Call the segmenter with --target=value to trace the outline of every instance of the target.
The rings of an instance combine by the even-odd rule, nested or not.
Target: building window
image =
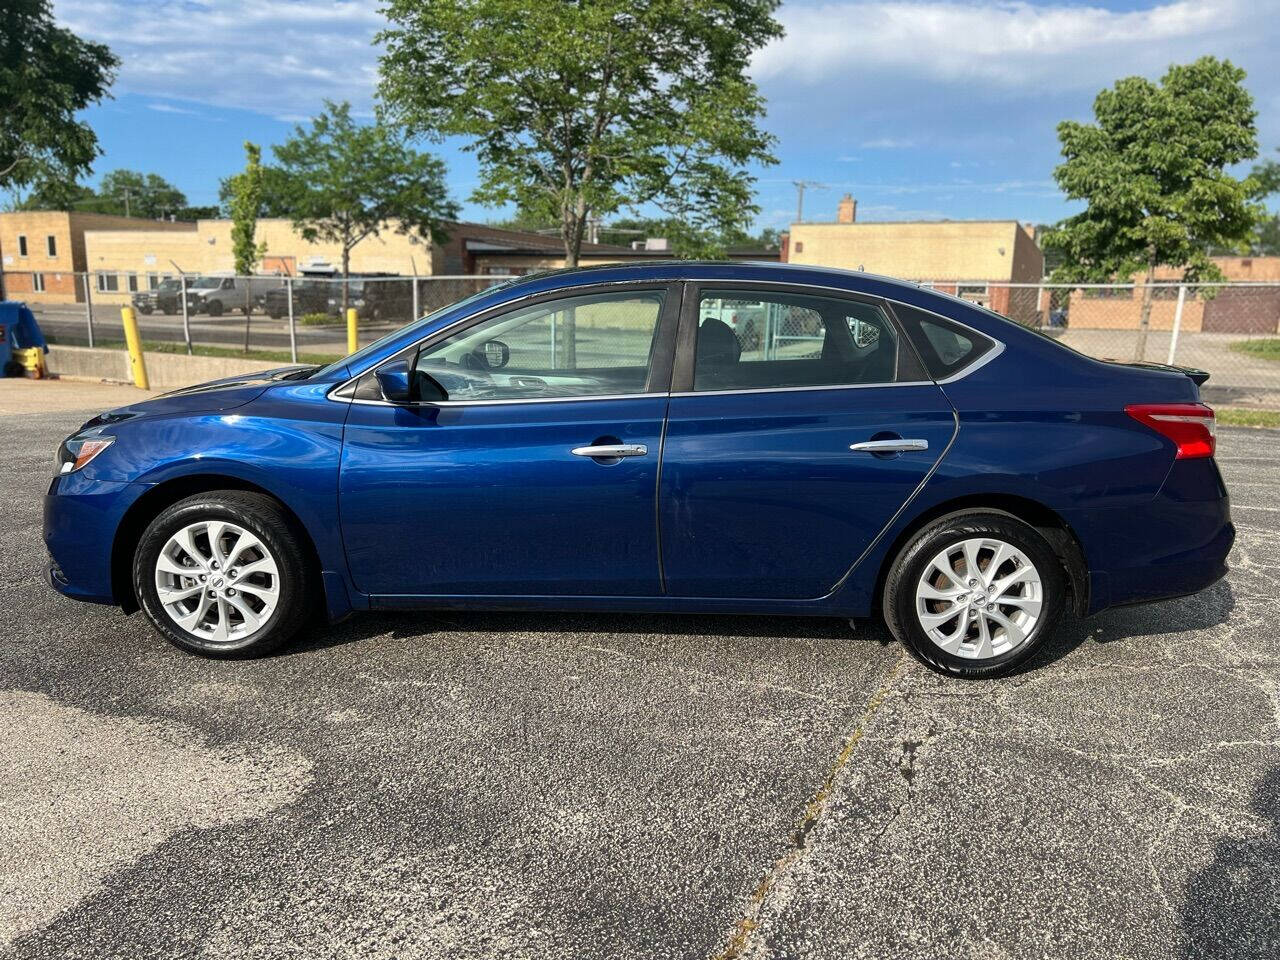
[[[119,276],[115,273],[101,271],[97,273],[97,288],[100,293],[119,292]]]
[[[46,239],[47,254],[50,259],[57,259],[57,243],[56,236],[52,235],[48,235]]]
[[[985,301],[988,296],[988,284],[969,284],[967,285],[958,285],[956,295],[963,299],[986,302]]]
[[[796,241],[793,246],[794,252],[797,253],[802,253],[804,249],[803,241]]]
[[[126,275],[127,279],[127,287],[129,292],[137,292],[139,288],[138,283],[138,277],[136,273],[131,272]]]
[[[159,274],[150,271],[147,275],[147,290],[155,290],[159,287],[161,279]]]
[[[33,292],[45,292],[45,278],[43,273],[34,273],[32,276],[32,286]]]
[[[17,239],[18,241],[18,246],[19,256],[24,258],[28,256],[28,252],[27,237],[24,235],[19,235]]]
[[[1130,285],[1120,287],[1088,287],[1083,289],[1083,295],[1085,299],[1106,299],[1131,300],[1134,296],[1134,288]]]

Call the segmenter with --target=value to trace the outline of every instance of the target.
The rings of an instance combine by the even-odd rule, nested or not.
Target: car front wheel
[[[884,617],[892,633],[919,660],[941,673],[968,678],[988,678],[1011,672],[1036,654],[1060,619],[1064,604],[1066,582],[1063,567],[1050,544],[1035,528],[1010,515],[989,511],[965,511],[940,518],[920,530],[899,553],[885,582]]]
[[[178,647],[207,656],[224,658],[256,656],[271,652],[291,639],[305,624],[312,609],[315,589],[301,538],[280,504],[267,496],[243,491],[216,491],[187,498],[165,509],[148,526],[136,547],[133,569],[134,587],[142,609],[159,632]]]

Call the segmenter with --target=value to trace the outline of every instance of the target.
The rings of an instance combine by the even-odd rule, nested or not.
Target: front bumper
[[[91,602],[113,604],[119,602],[114,591],[112,572],[112,554],[116,533],[126,512],[146,489],[148,485],[86,479],[76,474],[54,477],[43,503],[43,528],[45,544],[51,559],[48,576],[51,586],[63,595]]]

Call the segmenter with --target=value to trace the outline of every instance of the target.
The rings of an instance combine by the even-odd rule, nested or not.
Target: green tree
[[[715,252],[716,239],[735,228],[745,229],[754,215],[752,165],[772,163],[773,138],[759,128],[765,104],[746,72],[750,54],[783,32],[773,15],[779,0],[731,0],[694,4],[677,0],[583,0],[573,3],[538,0],[390,0],[383,9],[392,26],[377,37],[382,45],[380,93],[386,114],[425,136],[463,136],[480,161],[481,182],[473,198],[488,204],[507,204],[559,226],[567,265],[576,265],[588,223],[625,207],[653,206],[682,227],[681,242],[695,237],[702,252]]]
[[[1086,201],[1086,210],[1061,222],[1043,237],[1047,249],[1060,251],[1064,259],[1052,276],[1061,281],[1106,281],[1146,273],[1136,354],[1142,359],[1149,324],[1155,269],[1162,266],[1180,268],[1186,281],[1218,280],[1223,276],[1208,254],[1211,248],[1246,244],[1263,212],[1253,196],[1256,186],[1251,178],[1236,179],[1225,169],[1257,155],[1254,101],[1244,86],[1245,71],[1208,55],[1190,64],[1171,66],[1158,84],[1141,77],[1126,77],[1100,93],[1094,101],[1095,123],[1063,122],[1057,128],[1065,161],[1054,170],[1054,177],[1069,199]]]
[[[257,212],[261,204],[262,182],[261,148],[256,144],[245,141],[246,164],[244,170],[232,178],[232,196],[230,205],[232,253],[235,273],[242,276],[252,275],[258,263],[266,253],[267,245],[256,241]],[[245,284],[243,310],[245,316],[244,351],[248,353],[252,307],[250,284]]]
[[[0,22],[0,188],[20,187],[42,179],[73,182],[87,170],[99,151],[96,136],[88,124],[76,118],[78,112],[106,97],[119,61],[105,45],[85,41],[55,24],[50,0],[7,0]]]
[[[92,189],[78,182],[58,177],[48,178],[42,176],[32,184],[30,189],[15,207],[20,210],[46,210],[69,211],[85,209],[96,199],[96,195]]]
[[[307,129],[296,127],[293,136],[273,150],[279,167],[288,176],[291,215],[295,226],[309,240],[320,238],[340,245],[342,276],[349,278],[350,252],[358,243],[387,229],[419,238],[427,245],[444,238],[443,223],[457,216],[457,207],[447,196],[444,164],[439,158],[413,150],[399,131],[383,124],[359,125],[351,119],[349,104],[326,102],[326,108]],[[348,284],[343,283],[343,308],[348,303]]]
[[[151,219],[158,219],[174,216],[188,205],[185,194],[158,174],[119,169],[106,173],[101,180],[94,200],[82,205],[80,209],[91,209],[95,212]]]
[[[230,215],[232,222],[231,235],[235,274],[248,275],[253,273],[257,264],[265,254],[267,245],[255,241],[257,216],[261,203],[263,176],[260,147],[256,144],[246,141],[244,145],[246,156],[245,170],[229,179],[232,185],[230,207]]]
[[[1280,192],[1280,162],[1269,158],[1253,167],[1250,177],[1254,184],[1253,197],[1261,203],[1273,195]],[[1259,223],[1252,245],[1252,251],[1260,255],[1280,255],[1280,214],[1270,213]]]
[[[259,219],[291,218],[292,214],[292,195],[293,185],[288,175],[278,167],[264,164],[261,168],[262,180],[259,207],[256,214]],[[237,175],[232,175],[221,180],[219,186],[219,204],[229,217],[234,193],[234,182]]]

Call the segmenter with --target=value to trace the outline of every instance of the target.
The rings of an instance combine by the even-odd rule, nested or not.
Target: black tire
[[[173,644],[186,651],[210,657],[228,659],[260,656],[273,652],[293,638],[315,613],[321,596],[301,533],[279,502],[258,493],[233,490],[223,490],[193,495],[166,508],[146,528],[135,550],[133,562],[133,585],[141,607],[157,631]],[[279,595],[275,608],[263,625],[246,639],[215,642],[183,629],[166,612],[157,593],[155,570],[160,553],[172,535],[191,523],[202,520],[221,520],[233,522],[261,540],[275,560],[279,576]]]
[[[212,317],[217,317],[221,316],[224,310],[224,306],[222,302],[217,300],[213,300],[208,302],[206,309],[208,314]]]
[[[886,579],[882,607],[888,629],[918,660],[936,671],[951,676],[972,679],[992,678],[1012,672],[1036,655],[1061,619],[1067,585],[1063,564],[1049,543],[1035,528],[1008,513],[978,509],[949,514],[926,525],[911,538],[895,558]],[[949,547],[980,536],[1000,540],[1018,549],[1031,561],[1040,577],[1041,605],[1038,620],[1022,642],[1006,652],[982,659],[955,655],[943,649],[929,637],[916,615],[916,588],[933,558]],[[944,603],[934,608],[945,613],[952,608]],[[999,613],[1011,613],[1011,608],[997,609]],[[986,554],[988,565],[994,558]]]
[[[144,315],[150,316],[154,312],[154,308],[150,306],[144,306],[139,308],[139,311]]]
[[[169,316],[173,315],[177,312],[175,308],[164,307],[160,310],[165,316]]]
[[[279,320],[285,315],[282,313],[273,311],[268,313],[269,317],[274,320]]]

